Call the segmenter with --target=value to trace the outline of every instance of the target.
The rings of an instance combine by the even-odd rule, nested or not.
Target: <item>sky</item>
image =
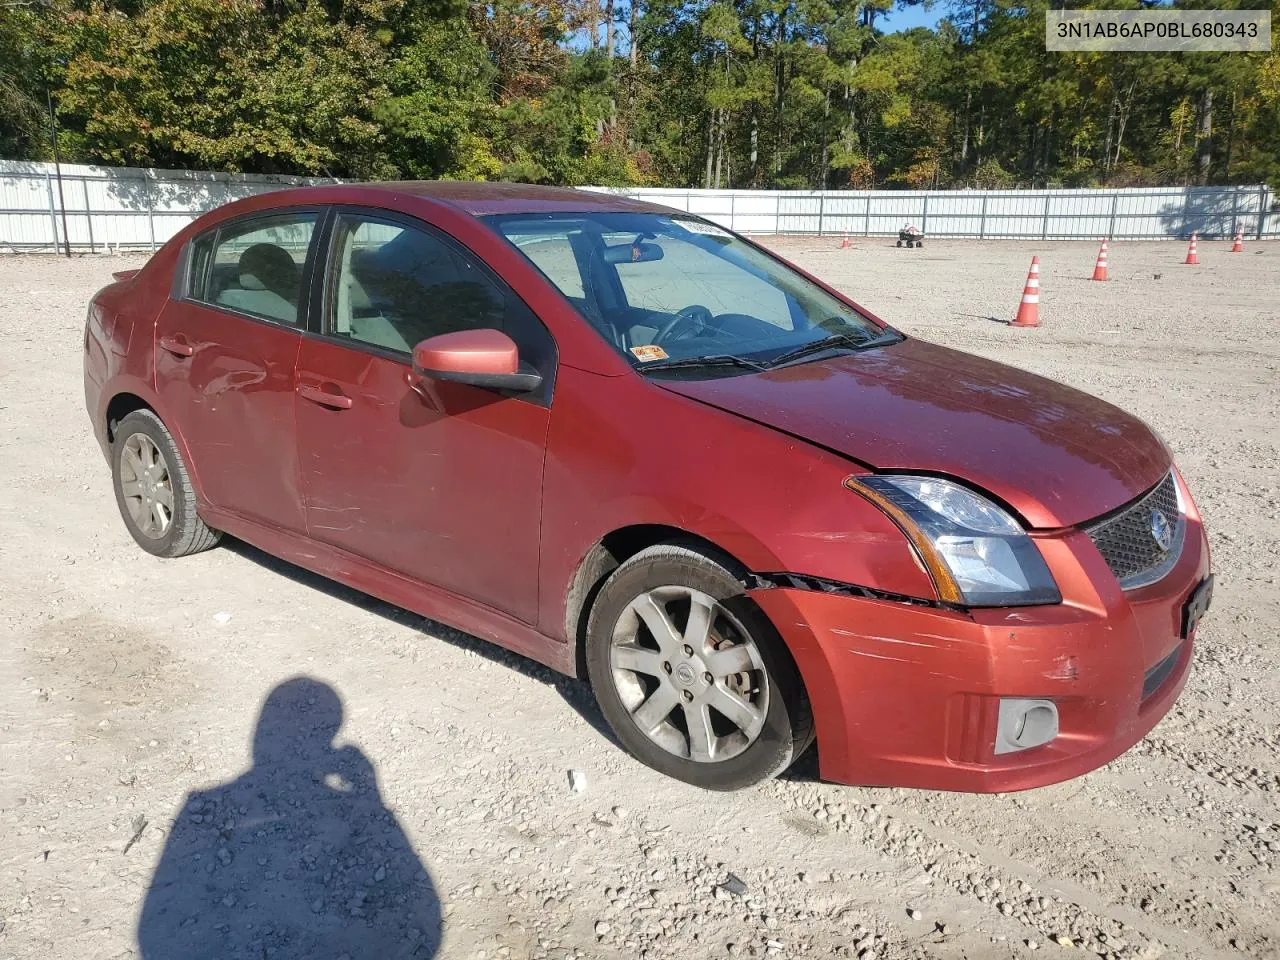
[[[892,33],[923,26],[931,29],[935,27],[945,13],[941,4],[934,4],[932,10],[926,11],[921,4],[902,8],[896,7],[883,16],[877,18],[876,26],[887,33]]]
[[[917,27],[935,28],[944,14],[943,4],[934,2],[931,10],[925,10],[922,3],[904,7],[896,7],[875,20],[877,28],[887,33],[899,32]],[[584,51],[589,47],[587,31],[580,31],[568,38],[567,44],[571,50]],[[621,31],[624,36],[619,38],[621,49],[625,50],[625,30]]]

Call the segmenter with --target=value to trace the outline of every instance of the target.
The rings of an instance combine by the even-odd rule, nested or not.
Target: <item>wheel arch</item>
[[[596,597],[611,573],[625,561],[646,548],[665,543],[693,547],[719,562],[745,585],[750,571],[745,564],[727,550],[705,537],[679,527],[661,523],[641,523],[618,528],[600,538],[587,551],[576,569],[567,592],[565,604],[565,637],[574,647],[574,662],[578,677],[586,678],[585,649],[587,622]]]
[[[128,415],[142,409],[149,410],[162,420],[164,419],[151,403],[137,394],[127,391],[122,391],[113,395],[107,403],[104,411],[105,429],[105,434],[109,443],[114,443],[116,425]]]
[[[108,399],[101,404],[95,429],[102,428],[101,438],[105,440],[104,452],[109,456],[115,437],[115,427],[125,417],[138,410],[149,410],[162,422],[177,446],[184,462],[198,501],[202,506],[205,502],[199,468],[195,462],[180,426],[170,414],[158,397],[145,382],[132,378],[122,377],[111,382],[103,392]]]

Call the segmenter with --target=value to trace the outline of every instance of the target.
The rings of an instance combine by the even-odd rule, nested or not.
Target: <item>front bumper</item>
[[[822,777],[847,784],[898,786],[974,792],[1007,792],[1051,784],[1083,774],[1112,760],[1146,735],[1170,709],[1186,681],[1194,637],[1180,638],[1183,604],[1209,573],[1208,545],[1200,519],[1188,517],[1184,549],[1174,569],[1153,585],[1124,593],[1085,532],[1076,531],[1038,541],[1063,593],[1061,605],[962,611],[793,588],[763,588],[749,592],[781,633],[802,673],[814,712]],[[1042,746],[996,755],[995,735],[1000,698],[1052,699],[1059,712],[1059,736]]]

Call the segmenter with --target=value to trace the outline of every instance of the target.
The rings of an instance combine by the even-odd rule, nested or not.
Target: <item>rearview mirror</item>
[[[663,259],[664,251],[660,245],[637,240],[629,244],[619,244],[612,246],[605,246],[603,256],[605,262],[614,265],[625,263],[651,262]]]
[[[487,389],[526,392],[536,389],[542,382],[541,376],[529,366],[520,363],[517,345],[508,335],[496,329],[483,328],[449,333],[429,338],[417,344],[413,352],[413,365],[416,375],[433,380],[457,382]]]

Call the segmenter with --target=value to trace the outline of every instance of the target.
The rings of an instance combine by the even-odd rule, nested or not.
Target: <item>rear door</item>
[[[189,448],[200,489],[215,507],[295,532],[306,531],[299,487],[294,422],[295,369],[305,322],[306,297],[322,212],[311,208],[229,221],[192,241],[185,278],[160,315],[156,328],[155,371],[158,394]]]
[[[298,444],[310,535],[408,576],[480,602],[531,623],[536,620],[541,487],[555,360],[555,341],[521,299],[469,251],[421,221],[375,211],[343,210],[335,216],[325,261],[325,284],[315,292],[319,324],[303,344],[298,366]],[[437,382],[429,398],[410,387],[411,353],[415,344],[439,333],[488,326],[506,331],[520,347],[521,358],[543,374],[544,386],[534,394],[508,395],[462,384]]]

